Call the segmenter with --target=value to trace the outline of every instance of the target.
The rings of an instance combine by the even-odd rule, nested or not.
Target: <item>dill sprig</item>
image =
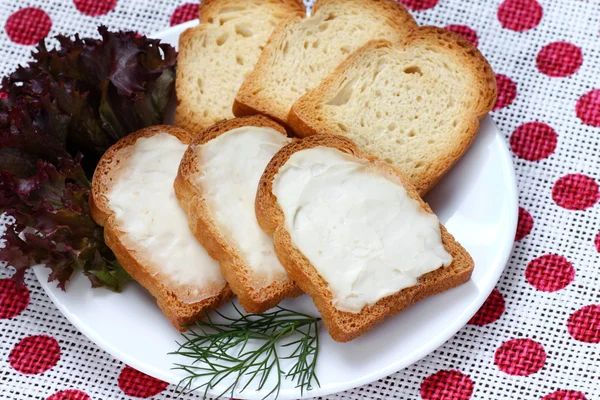
[[[204,388],[204,397],[221,382],[229,377],[233,381],[218,397],[230,393],[233,398],[235,388],[241,387],[240,393],[254,382],[258,391],[264,388],[271,373],[276,373],[276,383],[265,399],[274,394],[278,397],[283,377],[293,380],[302,393],[312,388],[313,382],[320,386],[315,370],[318,353],[318,318],[278,306],[272,311],[260,314],[244,314],[233,304],[237,315],[230,317],[215,311],[226,322],[217,324],[207,313],[205,320],[194,323],[195,329],[182,334],[184,340],[177,351],[172,353],[192,359],[190,364],[175,364],[175,369],[182,369],[188,374],[177,386],[185,391],[193,391]],[[288,370],[283,366],[281,360],[291,360],[292,366]],[[197,378],[205,383],[194,386]]]

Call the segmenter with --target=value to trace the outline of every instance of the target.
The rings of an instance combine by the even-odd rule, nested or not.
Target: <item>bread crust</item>
[[[260,114],[265,115],[284,125],[288,125],[289,108],[276,105],[270,98],[261,95],[262,77],[269,73],[269,60],[273,59],[280,51],[281,43],[290,27],[301,22],[304,18],[295,17],[288,19],[280,24],[271,35],[254,69],[241,86],[234,101],[233,108],[233,114],[238,117]],[[398,32],[410,31],[417,26],[412,16],[397,0],[351,0],[360,2],[363,7],[376,8],[383,18],[386,18],[395,25]],[[325,4],[338,3],[342,6],[346,6],[349,0],[318,0],[313,7],[312,11],[313,15]]]
[[[360,313],[351,313],[338,310],[332,304],[332,294],[326,282],[306,257],[293,245],[290,235],[284,227],[284,215],[272,190],[273,179],[292,154],[298,151],[319,146],[330,147],[369,161],[381,172],[401,182],[411,198],[417,201],[428,212],[433,213],[429,206],[419,196],[416,190],[402,175],[398,170],[374,157],[363,154],[349,138],[332,135],[317,135],[293,142],[281,149],[270,162],[260,180],[255,206],[258,222],[265,232],[273,236],[276,252],[282,264],[301,289],[312,297],[332,338],[340,342],[347,342],[363,334],[386,317],[396,314],[417,301],[460,285],[469,280],[474,266],[473,260],[468,253],[440,223],[443,245],[453,258],[452,264],[419,277],[419,283],[380,300],[373,305],[364,307]]]
[[[203,0],[199,6],[199,18],[201,23],[210,23],[212,18],[214,18],[219,15],[221,10],[225,7],[232,6],[239,6],[240,0]],[[259,0],[259,2],[272,4],[275,7],[280,7],[283,9],[288,9],[292,12],[301,12],[306,13],[306,9],[302,0]]]
[[[186,331],[188,325],[202,318],[207,310],[217,307],[233,298],[233,294],[227,284],[217,295],[205,299],[197,303],[187,304],[178,299],[178,294],[164,285],[157,276],[153,275],[145,266],[141,257],[127,247],[123,232],[118,227],[115,221],[113,211],[109,208],[107,195],[114,176],[118,171],[118,165],[120,161],[129,155],[128,148],[134,145],[138,138],[150,137],[163,131],[176,137],[184,143],[188,144],[192,142],[193,136],[188,132],[172,126],[153,126],[135,132],[123,138],[106,151],[99,162],[94,174],[89,200],[90,209],[92,217],[98,224],[104,227],[104,236],[106,244],[114,253],[116,257],[127,272],[156,298],[158,306],[177,330]]]
[[[176,194],[182,206],[188,215],[189,226],[197,240],[203,244],[210,256],[220,263],[222,273],[232,290],[238,297],[239,302],[247,312],[256,313],[261,313],[275,306],[284,298],[299,296],[301,292],[297,285],[289,278],[282,281],[277,281],[264,288],[257,288],[251,278],[251,268],[242,256],[237,246],[224,236],[211,215],[201,188],[193,183],[194,176],[201,172],[200,164],[194,147],[205,143],[233,129],[246,126],[266,127],[275,129],[283,135],[287,135],[285,129],[273,121],[261,115],[222,121],[208,128],[203,134],[196,138],[184,155],[174,185]]]
[[[482,54],[470,42],[459,35],[444,29],[425,25],[410,32],[401,44],[396,46],[385,40],[377,40],[371,41],[361,48],[353,53],[342,63],[338,66],[334,72],[322,81],[320,85],[299,99],[293,106],[287,119],[289,126],[300,138],[320,134],[336,134],[343,135],[343,132],[326,122],[327,117],[319,113],[317,106],[330,94],[329,90],[352,66],[370,53],[379,49],[405,49],[419,42],[426,42],[436,46],[440,51],[444,51],[451,57],[460,57],[462,62],[469,68],[476,77],[479,95],[474,103],[467,129],[454,141],[453,146],[445,157],[440,158],[432,168],[420,176],[418,181],[412,181],[421,196],[425,195],[454,165],[462,156],[470,146],[477,135],[479,124],[479,119],[486,115],[493,107],[497,98],[497,90],[495,76],[489,64]],[[447,48],[449,42],[453,48]]]

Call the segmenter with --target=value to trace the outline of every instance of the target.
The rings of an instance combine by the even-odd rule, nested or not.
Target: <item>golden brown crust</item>
[[[161,132],[166,132],[176,137],[184,143],[192,143],[193,136],[188,132],[172,126],[155,126],[142,129],[127,136],[120,140],[107,151],[100,160],[93,177],[89,201],[92,217],[98,224],[104,227],[104,235],[105,241],[126,271],[155,297],[160,308],[176,329],[183,331],[187,329],[185,326],[202,318],[207,310],[217,307],[231,299],[233,295],[227,284],[219,294],[193,304],[187,304],[179,300],[177,294],[168,288],[153,274],[145,267],[144,262],[131,251],[122,240],[123,232],[119,230],[114,220],[114,214],[108,206],[107,194],[110,190],[113,178],[118,171],[120,162],[128,155],[127,151],[139,138],[152,136]]]
[[[462,135],[454,140],[451,147],[445,157],[440,157],[432,168],[420,176],[418,181],[411,182],[422,196],[430,190],[452,167],[462,156],[470,146],[476,137],[479,125],[479,119],[489,112],[493,107],[496,101],[497,95],[495,76],[488,62],[478,50],[468,41],[459,35],[437,27],[425,26],[414,30],[409,33],[402,44],[395,46],[384,40],[375,40],[370,42],[350,55],[344,62],[339,65],[333,73],[323,80],[319,86],[299,99],[293,106],[287,119],[290,127],[300,138],[320,134],[344,134],[344,132],[336,128],[336,124],[327,124],[327,116],[320,114],[317,107],[329,94],[328,90],[356,63],[377,49],[404,49],[421,42],[430,43],[441,51],[445,51],[451,57],[460,57],[461,61],[476,77],[478,93],[467,128]]]
[[[200,187],[193,183],[193,178],[196,174],[201,173],[201,167],[194,146],[202,145],[224,133],[236,128],[247,126],[268,127],[274,129],[286,136],[285,129],[268,118],[260,116],[254,116],[223,121],[211,126],[200,136],[193,143],[184,154],[174,186],[177,197],[188,215],[190,228],[195,236],[203,245],[209,254],[220,263],[222,273],[233,291],[238,297],[240,303],[247,312],[256,313],[263,312],[275,306],[284,298],[297,296],[302,293],[291,279],[275,282],[264,288],[258,288],[251,278],[251,270],[235,245],[225,238],[216,224],[207,206]]]
[[[407,25],[416,25],[415,20],[405,7],[399,2],[395,0],[369,0],[369,4],[365,4],[365,6],[370,6],[381,10],[382,15],[389,17],[390,21],[398,25],[399,29],[403,29]],[[338,3],[343,6],[344,6],[347,0],[316,0],[311,11],[314,15],[325,3]]]
[[[283,39],[285,33],[291,26],[301,22],[304,18],[292,17],[279,24],[270,37],[254,69],[241,86],[234,101],[233,114],[238,117],[258,114],[265,115],[285,125],[288,125],[288,115],[290,111],[289,107],[282,108],[278,106],[269,98],[261,95],[262,77],[269,72],[269,62],[281,51],[279,42]],[[379,11],[383,20],[385,18],[394,25],[398,32],[403,32],[411,30],[417,26],[415,21],[409,12],[396,0],[362,0],[362,7],[370,7]],[[318,0],[313,7],[312,14],[316,13],[323,4],[339,3],[343,7],[349,0]]]
[[[422,276],[419,280],[419,284],[382,299],[373,305],[365,307],[360,313],[351,313],[340,311],[332,306],[332,296],[327,284],[307,258],[292,244],[291,237],[284,227],[284,216],[272,191],[272,182],[280,167],[284,165],[292,154],[301,150],[319,146],[335,148],[354,156],[368,160],[376,166],[381,172],[399,180],[407,190],[410,197],[418,201],[424,209],[431,213],[430,207],[421,199],[416,191],[396,169],[374,157],[364,155],[350,139],[333,135],[316,135],[288,144],[277,153],[267,167],[260,181],[255,207],[258,221],[265,232],[273,235],[276,252],[282,264],[301,289],[312,297],[333,339],[342,342],[351,340],[361,335],[388,316],[394,315],[417,301],[457,286],[469,280],[474,266],[472,258],[441,224],[442,240],[446,249],[453,257],[452,264]]]
[[[201,23],[213,23],[212,19],[218,16],[224,8],[239,6],[240,0],[203,0],[199,6],[199,17]],[[302,0],[259,0],[259,2],[268,2],[275,6],[281,7],[281,9],[286,9],[290,12],[293,13],[297,12],[306,13],[306,9]],[[243,0],[248,1],[250,0]]]

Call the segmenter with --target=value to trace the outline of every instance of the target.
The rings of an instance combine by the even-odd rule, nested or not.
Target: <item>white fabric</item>
[[[567,333],[567,320],[574,311],[586,305],[600,303],[600,256],[594,245],[594,239],[600,228],[600,205],[580,212],[560,208],[551,198],[552,186],[563,175],[581,172],[597,180],[600,178],[599,147],[600,128],[582,124],[575,114],[575,105],[580,96],[594,88],[600,88],[600,12],[597,1],[539,0],[545,12],[538,28],[519,33],[502,27],[497,17],[500,0],[442,0],[433,9],[413,13],[420,23],[441,26],[456,24],[469,25],[479,35],[479,48],[491,63],[496,73],[510,76],[517,83],[518,95],[513,104],[491,115],[508,139],[516,127],[526,122],[541,121],[551,125],[558,134],[558,146],[552,156],[539,162],[531,162],[515,157],[521,206],[531,213],[535,222],[532,232],[516,244],[508,265],[497,287],[506,300],[506,310],[498,321],[483,327],[467,325],[438,350],[408,368],[380,381],[330,397],[334,399],[378,399],[383,398],[420,399],[420,387],[424,379],[441,370],[457,369],[470,376],[474,383],[473,399],[538,399],[558,389],[578,390],[586,394],[588,399],[596,399],[600,392],[599,345],[576,341]],[[61,389],[76,388],[86,392],[92,399],[130,399],[118,388],[117,379],[124,365],[101,350],[75,329],[59,312],[42,290],[32,273],[27,272],[26,282],[31,294],[31,302],[25,311],[15,318],[0,320],[0,398],[20,400],[45,398]],[[0,26],[3,27],[9,15],[25,6],[40,6],[51,16],[53,24],[50,35],[79,33],[83,36],[95,35],[97,24],[105,24],[111,29],[131,29],[147,35],[167,28],[172,11],[184,2],[177,0],[120,0],[114,10],[101,17],[89,17],[78,12],[70,0],[30,0],[24,1],[0,0]],[[57,366],[40,375],[24,375],[13,370],[8,363],[8,353],[24,336],[49,333],[60,342],[62,355]],[[494,362],[494,353],[503,342],[517,338],[530,338],[542,344],[547,354],[545,368],[530,376],[511,376],[501,372]],[[533,258],[552,253],[564,255],[576,269],[575,281],[564,289],[551,293],[537,290],[525,280],[525,268]],[[583,50],[583,65],[574,75],[564,78],[552,78],[539,72],[535,60],[540,48],[553,41],[569,41]],[[19,64],[27,61],[32,47],[13,44],[0,29],[1,75],[7,74]],[[174,387],[170,387],[152,399],[173,399],[177,397]],[[0,278],[6,278],[12,272],[0,267]],[[202,398],[195,394],[181,398]]]

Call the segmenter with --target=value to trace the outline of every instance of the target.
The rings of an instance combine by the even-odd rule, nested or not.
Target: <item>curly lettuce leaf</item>
[[[120,265],[103,240],[103,229],[95,223],[91,217],[87,200],[89,195],[89,182],[78,163],[71,159],[60,159],[58,170],[52,163],[38,161],[36,174],[27,178],[19,178],[5,170],[0,172],[0,211],[14,218],[14,223],[8,226],[5,236],[5,246],[0,253],[0,261],[5,261],[17,270],[15,276],[21,280],[26,269],[35,264],[44,264],[52,270],[49,281],[58,281],[58,286],[64,289],[67,281],[75,270],[82,270],[94,287],[103,286],[119,292],[130,278]]]
[[[4,238],[6,246],[0,250],[0,259],[16,269],[15,278],[22,281],[24,272],[30,265],[43,263],[52,270],[50,278],[63,288],[75,270],[82,270],[94,287],[102,286],[119,291],[130,278],[103,241],[103,229],[96,225],[91,217],[87,201],[90,187],[89,181],[100,157],[115,142],[132,132],[147,126],[164,123],[167,106],[173,97],[176,58],[177,54],[173,47],[131,32],[111,32],[101,25],[99,29],[100,39],[58,36],[60,48],[48,49],[42,41],[32,55],[34,60],[2,80],[0,103],[0,211],[15,218],[15,224],[9,226]]]

